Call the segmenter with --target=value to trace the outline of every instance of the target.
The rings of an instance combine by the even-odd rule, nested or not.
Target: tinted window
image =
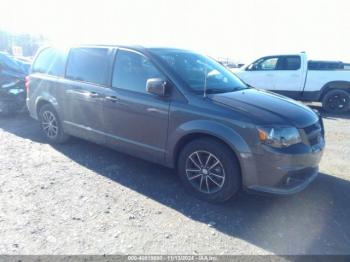
[[[165,79],[164,77],[146,57],[137,53],[123,50],[119,50],[116,57],[114,68],[112,84],[113,87],[135,91],[140,92],[146,92],[146,83],[148,79],[153,78],[160,78]]]
[[[336,62],[318,61],[309,61],[308,64],[308,69],[311,70],[333,70],[342,69],[346,69],[346,64],[344,64],[341,62]]]
[[[202,55],[188,51],[173,49],[149,49],[172,69],[174,74],[176,74],[187,84],[191,91],[193,91],[199,94],[203,94],[205,85],[207,93],[212,93],[231,92],[247,88],[231,71],[214,60]]]
[[[57,76],[64,76],[65,67],[66,59],[66,52],[62,50],[58,50],[53,48],[47,48],[40,52],[33,65],[33,72],[45,73],[46,74]]]
[[[75,48],[70,51],[67,68],[67,78],[75,80],[93,83],[101,85],[105,85],[107,84],[109,64],[110,59],[109,54],[109,48]]]
[[[299,56],[287,56],[285,57],[280,57],[278,63],[277,70],[296,70],[300,69],[301,64],[301,60]]]

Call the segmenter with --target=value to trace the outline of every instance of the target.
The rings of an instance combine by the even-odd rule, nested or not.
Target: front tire
[[[327,91],[322,100],[322,104],[324,111],[329,112],[327,113],[342,114],[346,112],[349,111],[350,107],[350,93],[345,90],[337,89],[333,89],[328,91]]]
[[[39,113],[39,117],[41,125],[42,130],[45,135],[46,139],[48,139],[49,143],[57,144],[66,142],[68,140],[69,136],[64,133],[62,126],[57,113],[51,104],[45,104],[40,108]]]
[[[198,198],[203,200],[216,203],[226,201],[238,193],[241,186],[241,177],[239,165],[236,157],[228,146],[215,139],[209,138],[201,138],[190,142],[183,149],[180,154],[178,161],[178,173],[183,184],[189,192]]]

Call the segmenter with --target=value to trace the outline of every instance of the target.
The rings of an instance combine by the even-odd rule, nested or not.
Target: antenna
[[[207,66],[205,62],[205,71],[204,86],[204,90],[203,97],[206,98],[207,96]]]

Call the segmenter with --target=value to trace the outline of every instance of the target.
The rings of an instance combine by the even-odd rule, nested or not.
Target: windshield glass
[[[150,51],[159,57],[168,65],[169,65],[182,80],[187,83],[188,87],[193,91],[200,94],[204,93],[204,87],[205,85],[208,93],[217,93],[230,92],[245,89],[248,87],[230,71],[214,60],[199,54],[183,50],[169,49],[151,49]]]

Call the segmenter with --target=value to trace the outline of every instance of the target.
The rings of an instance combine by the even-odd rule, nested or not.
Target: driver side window
[[[248,67],[248,70],[255,71],[262,71],[275,70],[277,69],[278,57],[267,57],[269,58],[264,58],[260,59],[252,64]]]
[[[122,50],[118,50],[114,66],[113,73],[112,87],[122,89],[143,93],[147,93],[146,90],[146,83],[148,79],[153,78],[158,78],[165,79],[162,73],[144,56],[138,53],[132,51]]]

